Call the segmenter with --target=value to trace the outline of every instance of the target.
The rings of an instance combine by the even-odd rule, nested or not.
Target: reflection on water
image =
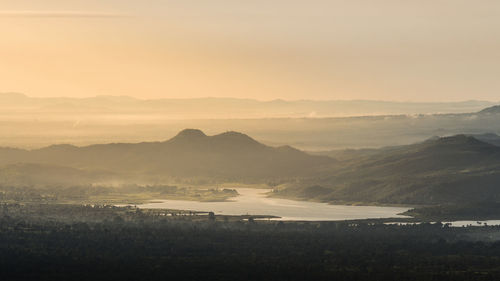
[[[265,194],[271,190],[265,189],[239,188],[237,190],[240,195],[229,202],[205,202],[174,200],[154,200],[158,203],[149,203],[136,206],[142,208],[157,208],[174,209],[198,211],[211,211],[217,214],[226,215],[268,215],[279,216],[283,220],[306,220],[310,221],[329,220],[345,220],[375,218],[390,218],[405,217],[396,214],[407,211],[410,208],[394,207],[360,206],[330,205],[325,203],[319,203],[298,201],[283,199],[267,198]]]

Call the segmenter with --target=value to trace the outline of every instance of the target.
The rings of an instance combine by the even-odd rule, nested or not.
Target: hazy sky
[[[247,0],[0,0],[0,92],[20,92],[33,96],[64,96],[127,95],[144,98],[168,98],[217,96],[263,99],[366,99],[434,101],[477,99],[500,101],[500,1],[496,0],[376,0]]]

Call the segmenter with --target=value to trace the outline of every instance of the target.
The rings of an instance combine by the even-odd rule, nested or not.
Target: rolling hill
[[[495,106],[488,107],[480,111],[479,110],[479,114],[487,115],[488,114],[499,114],[500,112],[500,105],[493,105]]]
[[[205,178],[221,180],[252,180],[263,181],[268,179],[293,178],[308,176],[335,162],[334,159],[324,156],[313,156],[288,146],[272,147],[262,144],[244,134],[236,132],[229,132],[212,136],[205,135],[202,131],[193,129],[185,129],[172,139],[162,142],[124,143],[103,144],[80,147],[69,145],[56,145],[34,150],[26,150],[7,148],[0,149],[0,164],[30,163],[56,165],[86,170],[103,170],[124,175],[130,178],[142,179],[181,178]]]
[[[369,202],[399,204],[431,204],[454,203],[489,200],[500,200],[500,147],[479,140],[471,136],[460,135],[449,137],[433,138],[421,143],[412,145],[381,149],[376,152],[370,151],[364,155],[353,158],[349,158],[332,167],[330,171],[314,179],[305,180],[298,184],[291,185],[276,192],[275,196],[280,196],[329,202]]]
[[[37,98],[18,93],[0,93],[0,108],[2,112],[18,114],[54,115],[72,115],[119,114],[148,116],[152,114],[168,117],[195,119],[232,118],[263,118],[296,117],[319,117],[375,115],[412,114],[452,113],[464,113],[476,111],[495,104],[487,101],[438,102],[434,103],[402,102],[359,100],[278,100],[263,101],[248,99],[226,98],[167,99],[144,100],[126,96],[108,96],[104,95],[85,98],[56,97],[50,98]]]
[[[122,96],[101,96],[85,98],[37,98],[15,93],[0,93],[0,146],[34,149],[56,144],[67,143],[83,146],[106,143],[132,143],[170,139],[184,128],[199,128],[213,136],[229,129],[246,133],[266,144],[274,146],[289,145],[303,150],[318,151],[352,148],[376,148],[384,146],[404,145],[421,141],[433,135],[442,136],[458,134],[480,134],[486,132],[500,133],[500,115],[478,112],[497,103],[491,102],[472,101],[443,103],[421,103],[366,101],[287,101],[281,100],[263,101],[220,98],[143,100]]]
[[[17,187],[42,187],[46,186],[55,187],[65,187],[90,185],[94,183],[107,182],[119,179],[117,176],[112,173],[102,171],[90,170],[84,170],[63,166],[45,164],[23,163],[5,165],[0,167],[0,186]]]
[[[500,146],[500,136],[494,133],[486,133],[482,134],[477,134],[469,135],[479,140],[496,146]]]
[[[185,129],[171,139],[161,142],[123,143],[102,144],[79,147],[71,145],[55,145],[39,149],[29,150],[6,148],[0,148],[0,184],[28,183],[62,184],[103,182],[110,179],[116,182],[158,182],[177,180],[214,180],[220,182],[262,182],[283,183],[275,189],[274,196],[326,202],[351,202],[422,205],[490,201],[500,201],[500,147],[493,144],[499,137],[493,134],[469,135],[457,135],[449,137],[434,137],[422,142],[411,145],[343,152],[338,159],[319,155],[311,155],[288,146],[274,147],[265,145],[242,133],[230,132],[209,136],[197,129]]]

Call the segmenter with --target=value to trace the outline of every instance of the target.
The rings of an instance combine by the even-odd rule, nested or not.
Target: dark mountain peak
[[[185,129],[181,131],[172,139],[198,139],[207,137],[207,135],[202,131],[198,129]]]
[[[109,171],[126,178],[143,181],[151,179],[156,181],[174,178],[183,179],[214,179],[233,182],[240,179],[262,180],[276,178],[304,177],[317,172],[335,160],[327,157],[314,156],[290,147],[282,147],[278,148],[265,145],[242,133],[231,131],[212,136],[205,135],[202,131],[194,129],[187,129],[180,132],[170,140],[162,142],[125,143],[99,144],[81,147],[76,147],[68,145],[56,145],[37,150],[21,151],[14,151],[0,150],[0,165],[12,164],[21,162],[65,166],[86,171],[90,168],[97,170]]]
[[[484,134],[469,135],[483,142],[491,144],[496,146],[500,146],[500,136],[494,133],[482,133]]]
[[[436,145],[463,144],[485,144],[471,135],[459,134],[457,134],[459,135],[446,136],[444,137],[434,136],[430,138],[423,142],[423,144],[430,145]]]
[[[471,136],[469,136],[462,134],[457,135],[444,137],[442,137],[436,140],[437,143],[444,144],[483,144],[482,142]]]
[[[499,114],[500,112],[500,105],[494,105],[496,106],[489,107],[484,109],[479,112],[481,114]]]
[[[429,140],[417,146],[419,151],[424,151],[428,152],[432,155],[436,153],[459,153],[469,151],[467,152],[484,153],[489,154],[494,151],[498,151],[498,147],[486,142],[481,141],[474,137],[462,134],[458,135],[444,137],[434,140]]]
[[[500,136],[495,133],[485,133],[481,134],[474,134],[468,135],[480,140],[485,139],[499,139],[500,137]]]
[[[228,142],[235,144],[257,144],[261,144],[249,136],[245,134],[238,132],[233,131],[229,131],[221,134],[216,135],[212,137],[215,141]]]
[[[233,131],[228,131],[223,133],[222,133],[218,135],[213,136],[215,137],[219,137],[236,138],[251,138],[247,135],[239,132]]]
[[[216,141],[220,140],[237,141],[243,141],[241,140],[256,142],[256,141],[247,135],[242,133],[233,131],[229,131],[216,135],[212,136],[208,136],[202,131],[198,129],[184,129],[177,134],[172,140],[181,139],[204,139],[209,138]]]

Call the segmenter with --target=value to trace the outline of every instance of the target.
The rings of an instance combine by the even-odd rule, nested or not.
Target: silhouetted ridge
[[[457,160],[465,165],[467,163],[473,166],[473,161],[485,157],[490,157],[492,153],[500,153],[500,148],[490,143],[471,136],[461,134],[459,135],[440,137],[434,136],[422,142],[409,145],[386,147],[366,153],[360,152],[359,160],[363,160],[363,155],[370,156],[368,159],[384,162],[399,159],[407,163],[415,161],[414,166],[422,169],[431,168],[446,168],[442,165],[456,164]],[[446,159],[455,159],[447,162]]]
[[[207,137],[207,135],[202,131],[198,129],[184,129],[176,135],[173,139],[197,139]]]
[[[483,133],[485,134],[469,135],[470,136],[477,138],[477,139],[482,138],[496,138],[494,139],[500,138],[500,136],[494,133]]]
[[[481,141],[492,145],[499,146],[500,146],[500,136],[494,133],[483,133],[485,134],[481,134],[469,135]]]
[[[227,132],[213,136],[212,137],[214,141],[218,141],[226,143],[231,143],[235,145],[254,145],[256,144],[261,145],[261,144],[252,138],[245,134],[233,131],[229,131]]]
[[[298,198],[319,199],[327,202],[344,201],[357,202],[362,201],[392,203],[419,204],[433,204],[482,201],[500,197],[500,190],[498,186],[500,179],[500,147],[479,140],[474,137],[465,135],[456,135],[447,137],[433,138],[421,143],[387,149],[382,149],[377,152],[372,152],[364,157],[358,157],[342,162],[337,166],[333,166],[322,175],[311,181],[298,184],[292,188],[283,192],[284,195]],[[306,187],[316,185],[329,189],[331,192],[309,193]]]
[[[441,150],[451,151],[455,151],[458,153],[462,151],[474,151],[481,152],[493,150],[497,150],[497,147],[485,141],[479,140],[475,137],[461,134],[462,135],[449,136],[445,137],[433,138],[429,139],[422,143],[414,145],[414,147],[421,151],[435,151],[438,153],[442,152]]]
[[[425,168],[425,167],[444,168],[449,165],[453,166],[457,164],[473,166],[476,161],[481,161],[488,158],[489,159],[493,153],[500,153],[500,148],[489,143],[481,141],[472,136],[462,135],[457,135],[453,136],[443,137],[433,140],[428,140],[423,143],[414,145],[407,148],[403,146],[399,151],[404,153],[399,155],[401,157],[408,157],[412,153],[418,153],[419,157],[423,157],[425,154],[425,158],[415,158],[420,161],[420,167]],[[411,155],[406,161],[412,159]]]
[[[496,106],[489,107],[484,109],[479,112],[481,114],[499,114],[500,112],[500,105],[496,105]]]
[[[286,149],[267,146],[242,133],[234,132],[227,132],[213,136],[207,136],[202,131],[195,129],[187,129],[180,132],[170,140],[162,142],[125,143],[103,144],[80,147],[68,145],[57,145],[31,151],[0,149],[0,164],[11,164],[20,162],[64,166],[80,169],[97,169],[120,173],[128,177],[145,178],[152,178],[156,181],[160,178],[169,179],[173,177],[178,178],[204,178],[233,181],[243,179],[263,181],[270,178],[285,178],[310,175],[320,168],[333,162],[331,158],[323,156],[313,156],[301,151],[290,148]]]
[[[461,134],[462,135],[458,135],[446,137],[442,137],[438,139],[431,141],[432,142],[439,145],[489,145],[471,136],[469,136]]]
[[[239,132],[233,131],[228,131],[215,136],[217,136],[218,137],[233,138],[244,139],[242,138],[251,139],[248,135]]]

